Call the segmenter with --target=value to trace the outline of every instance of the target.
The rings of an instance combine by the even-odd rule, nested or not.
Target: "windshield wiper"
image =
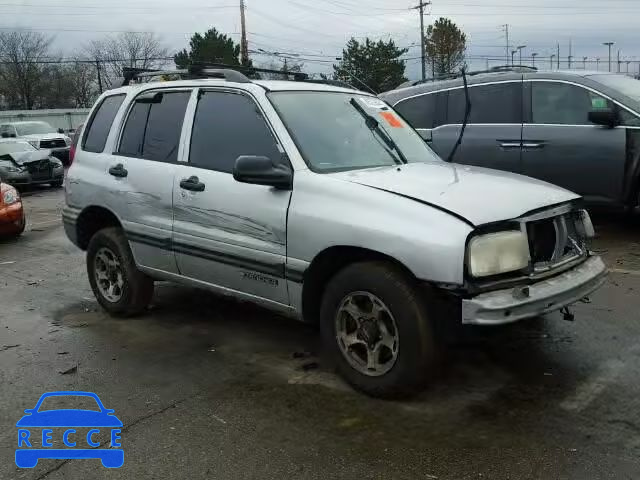
[[[376,132],[390,150],[394,151],[398,154],[400,164],[406,164],[409,162],[396,143],[381,127],[377,119],[365,111],[363,107],[358,103],[356,99],[352,97],[350,103],[365,120],[365,124],[372,132]],[[394,161],[399,160],[393,154]]]

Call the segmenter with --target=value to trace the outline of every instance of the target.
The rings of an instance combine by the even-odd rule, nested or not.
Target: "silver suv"
[[[301,320],[319,324],[328,354],[347,381],[371,395],[392,396],[416,392],[436,370],[442,327],[459,324],[497,325],[555,311],[582,298],[603,284],[606,271],[602,260],[588,251],[585,241],[594,231],[577,195],[558,187],[513,174],[445,163],[428,148],[420,136],[385,103],[366,93],[336,86],[292,81],[252,81],[235,71],[217,70],[207,74],[223,77],[138,84],[109,91],[100,97],[92,111],[68,175],[63,220],[68,237],[87,254],[88,277],[98,302],[112,315],[127,316],[143,312],[151,299],[155,280],[170,280],[251,301]]]

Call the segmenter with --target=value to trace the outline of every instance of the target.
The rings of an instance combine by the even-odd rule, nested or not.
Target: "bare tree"
[[[86,108],[91,107],[97,95],[97,75],[96,68],[92,65],[80,62],[76,62],[67,66],[66,70],[73,100],[76,107],[81,108]]]
[[[12,31],[8,32],[0,32],[0,91],[4,96],[9,107],[21,107],[27,109],[34,108],[39,89],[43,81],[44,62],[48,60],[49,50],[52,39],[36,32],[26,31]]]
[[[112,36],[108,36],[103,39],[90,42],[86,49],[87,56],[95,61],[100,67],[101,80],[107,86],[112,85],[117,78],[122,76],[122,67],[151,68],[156,68],[167,62],[168,51],[154,33],[127,32]]]

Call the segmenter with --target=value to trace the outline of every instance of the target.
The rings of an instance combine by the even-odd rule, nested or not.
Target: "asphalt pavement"
[[[448,351],[447,366],[440,379],[421,395],[409,401],[380,401],[355,392],[324,366],[318,355],[318,335],[315,329],[255,307],[196,290],[159,283],[151,310],[142,317],[125,320],[111,319],[102,312],[89,289],[83,255],[65,237],[60,221],[63,191],[40,189],[24,197],[30,224],[22,238],[0,242],[0,479],[224,479],[247,478],[272,479],[352,478],[417,479],[640,479],[640,227],[619,217],[601,216],[595,245],[613,270],[607,284],[586,302],[574,306],[575,322],[565,321],[557,314],[498,329],[471,329]],[[123,468],[105,469],[98,460],[41,460],[34,469],[18,469],[13,461],[17,442],[16,422],[46,391],[79,390],[94,392],[122,421]]]

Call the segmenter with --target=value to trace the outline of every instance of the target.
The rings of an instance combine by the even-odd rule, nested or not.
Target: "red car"
[[[24,231],[26,223],[21,198],[17,190],[13,187],[4,183],[0,183],[0,236],[18,236]]]

